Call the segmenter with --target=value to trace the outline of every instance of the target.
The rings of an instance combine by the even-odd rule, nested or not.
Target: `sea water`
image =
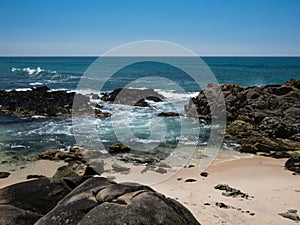
[[[167,98],[163,102],[155,103],[151,102],[151,108],[132,107],[108,104],[99,100],[95,100],[104,106],[103,111],[119,113],[122,119],[122,113],[129,110],[130,114],[126,117],[127,121],[119,120],[115,124],[121,132],[129,127],[130,132],[141,142],[156,145],[161,143],[165,146],[173,146],[179,143],[189,146],[205,145],[211,128],[206,123],[200,123],[195,119],[182,117],[168,118],[158,118],[157,114],[161,112],[176,111],[184,115],[184,107],[191,97],[197,96],[200,90],[199,85],[182,71],[174,67],[154,62],[148,62],[129,66],[119,71],[106,83],[101,92],[107,92],[126,85],[131,82],[145,76],[155,76],[176,81],[186,92],[179,93],[172,89],[172,85],[168,88],[155,90]],[[24,91],[34,87],[46,85],[52,90],[67,90],[80,92],[88,94],[89,90],[78,90],[77,85],[86,70],[96,58],[92,57],[0,57],[0,89]],[[55,147],[63,148],[78,144],[74,136],[72,117],[61,117],[47,118],[38,116],[21,118],[0,114],[0,154],[11,155],[17,154],[26,155],[38,152]],[[262,86],[268,84],[282,84],[292,78],[300,78],[300,57],[203,57],[202,59],[210,68],[219,83],[235,83],[245,87],[254,86]],[[120,142],[120,138],[116,134],[110,118],[94,118],[91,122],[97,127],[100,141],[106,146],[116,142]],[[162,128],[155,129],[155,136],[150,128],[154,124],[164,124]],[[184,119],[190,125],[182,131],[181,123]],[[194,129],[199,129],[198,135],[194,135]],[[181,107],[174,108],[174,103]],[[149,81],[156,86],[155,81]],[[89,140],[88,131],[86,139]],[[167,83],[164,87],[168,87]],[[142,86],[138,88],[146,88]]]

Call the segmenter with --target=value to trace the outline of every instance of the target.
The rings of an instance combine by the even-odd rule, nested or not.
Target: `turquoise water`
[[[146,76],[157,76],[176,81],[187,93],[175,93],[170,85],[170,90],[157,90],[162,94],[167,97],[168,101],[154,104],[152,109],[134,108],[130,110],[129,124],[131,132],[142,141],[155,143],[161,141],[160,139],[148,139],[151,135],[150,123],[165,123],[166,134],[162,142],[166,144],[176,144],[179,140],[187,144],[204,144],[207,140],[207,132],[210,128],[202,123],[199,136],[194,136],[191,130],[195,129],[193,121],[189,121],[190,127],[182,132],[180,118],[166,118],[162,121],[157,119],[156,115],[163,111],[174,111],[173,102],[182,106],[180,113],[184,114],[183,105],[188,103],[189,98],[196,95],[200,88],[190,77],[180,70],[171,66],[153,62],[134,64],[119,71],[113,76],[101,91],[109,91],[115,88],[122,87],[134,80]],[[36,86],[46,85],[53,90],[61,89],[76,90],[77,85],[83,73],[96,58],[92,57],[0,57],[0,89],[5,90],[17,89],[21,91]],[[63,117],[55,118],[18,118],[0,114],[0,152],[8,154],[19,152],[25,154],[42,151],[49,148],[71,146],[76,143],[73,133],[72,119]],[[236,83],[245,87],[255,85],[260,86],[272,83],[281,84],[292,78],[300,78],[300,57],[205,57],[201,59],[209,66],[219,83]],[[118,141],[113,129],[109,118],[93,120],[99,130],[99,137],[103,143],[109,144]],[[100,102],[104,105],[104,111],[112,112],[117,107],[122,113],[123,107]],[[118,125],[121,130],[126,121],[119,121]]]

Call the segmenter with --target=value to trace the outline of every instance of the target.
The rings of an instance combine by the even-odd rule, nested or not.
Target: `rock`
[[[28,175],[26,179],[29,179],[42,178],[46,176],[42,175]]]
[[[40,159],[52,160],[56,160],[73,161],[80,161],[85,162],[85,160],[82,154],[80,149],[76,147],[72,147],[67,151],[63,151],[59,149],[51,149],[47,150],[41,154],[39,156]]]
[[[27,91],[0,91],[0,112],[11,115],[24,116],[33,116],[37,115],[44,116],[71,116],[72,112],[73,100],[76,92],[58,91],[53,91],[49,92],[49,88],[45,86],[41,87],[35,88]],[[80,94],[76,94],[76,98],[79,100],[81,109],[85,109],[91,107],[88,105],[89,101],[89,97]]]
[[[70,193],[72,189],[84,180],[85,178],[76,179],[71,179],[67,178],[63,179],[45,178],[41,178],[39,179],[33,180],[13,185],[0,189],[0,205],[9,206],[15,207],[19,213],[19,209],[31,212],[35,214],[41,215],[45,214],[55,207],[58,202],[65,196]],[[10,208],[11,211],[14,208]]]
[[[158,116],[163,117],[176,117],[181,116],[183,115],[175,112],[162,112],[158,114]]]
[[[129,173],[130,170],[131,169],[120,165],[116,163],[115,162],[112,166],[112,167],[115,172],[126,173],[126,174]]]
[[[188,178],[190,179],[187,179],[184,181],[188,183],[195,182],[198,180],[192,178]]]
[[[104,170],[104,163],[102,160],[102,164],[97,163],[97,169],[95,169],[87,164],[86,164],[79,162],[75,162],[71,161],[68,165],[58,168],[56,172],[53,176],[53,178],[73,177],[83,176],[87,176],[100,175]]]
[[[143,90],[139,89],[135,89],[119,88],[109,93],[104,93],[101,99],[104,101],[110,102],[114,104],[119,104],[144,107],[149,107],[149,104],[144,100],[149,100],[157,102],[161,102],[164,97],[152,89],[145,89]]]
[[[163,174],[167,173],[167,170],[161,167],[158,168],[154,171],[161,174]]]
[[[244,193],[237,189],[233,188],[228,185],[224,184],[219,184],[214,187],[214,188],[219,190],[223,190],[226,191],[221,194],[227,197],[237,197],[246,198],[246,200],[249,196],[248,194]]]
[[[268,85],[261,87],[249,87],[245,89],[235,84],[223,84],[219,85],[213,84],[209,84],[206,89],[202,90],[197,97],[191,99],[188,105],[185,106],[186,114],[189,117],[194,117],[205,120],[209,122],[211,119],[211,109],[215,110],[221,110],[220,93],[216,90],[219,86],[224,96],[226,107],[226,111],[228,126],[225,133],[225,137],[239,144],[238,150],[251,153],[264,152],[285,151],[300,150],[300,118],[300,90],[299,88],[300,80],[293,79],[282,85]],[[208,98],[216,99],[213,103],[209,104]],[[276,154],[269,156],[278,156]]]
[[[10,173],[8,172],[0,172],[0,179],[6,178],[10,176]]]
[[[278,215],[282,216],[282,217],[290,219],[297,222],[300,221],[300,218],[297,213],[297,210],[293,209],[288,210],[287,212],[283,213],[279,213]]]
[[[226,209],[231,208],[229,206],[224,203],[220,202],[216,202],[215,204],[217,207]]]
[[[104,112],[98,109],[95,109],[95,116],[98,117],[110,117],[111,115],[112,114],[108,112]]]
[[[300,174],[300,155],[296,156],[294,156],[287,160],[285,164],[285,167],[289,170],[297,173]]]
[[[19,208],[14,206],[8,205],[0,205],[0,224],[6,225],[25,225],[34,224],[38,219],[42,217],[42,215],[40,214],[25,210]]]
[[[141,224],[147,225],[158,224],[174,225],[172,224],[184,225],[188,224],[193,225],[199,224],[190,212],[183,206],[177,202],[154,191],[150,187],[130,183],[118,184],[102,177],[95,177],[88,180],[80,185],[58,203],[56,207],[36,222],[36,225],[49,224],[58,224],[107,225],[121,225],[126,224],[130,225]]]
[[[200,176],[205,177],[207,177],[209,174],[206,172],[202,172],[201,171]]]
[[[111,154],[124,153],[129,152],[131,149],[127,146],[123,145],[125,144],[118,143],[114,143],[116,144],[112,144],[111,146],[106,147],[107,151]]]

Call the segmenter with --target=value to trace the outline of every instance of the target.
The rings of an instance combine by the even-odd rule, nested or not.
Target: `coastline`
[[[296,195],[300,195],[299,180],[299,176],[293,175],[291,171],[284,169],[284,164],[287,159],[276,159],[254,155],[256,156],[230,160],[216,160],[207,169],[208,177],[200,176],[200,171],[195,167],[183,169],[169,179],[151,186],[155,190],[178,201],[190,210],[200,223],[205,225],[222,224],[247,224],[251,225],[258,224],[297,224],[293,221],[282,217],[277,213],[285,212],[289,209],[300,209]],[[26,168],[18,170],[12,173],[10,177],[0,180],[0,188],[16,183],[26,181],[26,175],[35,174],[39,171],[38,175],[43,175],[51,177],[55,172],[57,168],[66,164],[61,161],[38,160],[29,164]],[[237,197],[229,197],[222,195],[222,191],[213,188],[219,184],[226,184],[231,187],[239,189],[252,197],[248,199]],[[229,208],[221,208],[215,205],[217,202],[226,204]],[[197,181],[191,182],[184,182],[188,179],[194,179]]]

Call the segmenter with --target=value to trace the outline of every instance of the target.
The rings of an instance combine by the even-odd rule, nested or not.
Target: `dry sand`
[[[152,185],[153,188],[169,197],[176,199],[189,209],[202,225],[231,224],[244,224],[263,225],[268,224],[272,225],[297,224],[296,222],[279,216],[278,213],[285,212],[289,209],[296,209],[300,212],[300,176],[292,175],[292,172],[285,170],[283,165],[286,160],[276,159],[256,156],[254,157],[222,162],[218,160],[205,170],[209,173],[208,177],[204,177],[200,176],[199,172],[195,167],[181,170],[178,174],[159,184]],[[57,168],[65,163],[41,160],[30,164],[25,168],[12,172],[11,177],[0,180],[0,187],[2,187],[25,180],[28,174],[39,174],[48,176],[52,176]],[[223,191],[214,189],[216,184],[227,184],[232,187],[238,189],[254,197],[249,199],[228,197],[222,195]],[[222,202],[232,207],[227,209],[216,207],[215,202]],[[188,183],[184,181],[190,177],[198,181]],[[179,182],[177,178],[183,178]],[[254,216],[249,214],[254,212]]]

